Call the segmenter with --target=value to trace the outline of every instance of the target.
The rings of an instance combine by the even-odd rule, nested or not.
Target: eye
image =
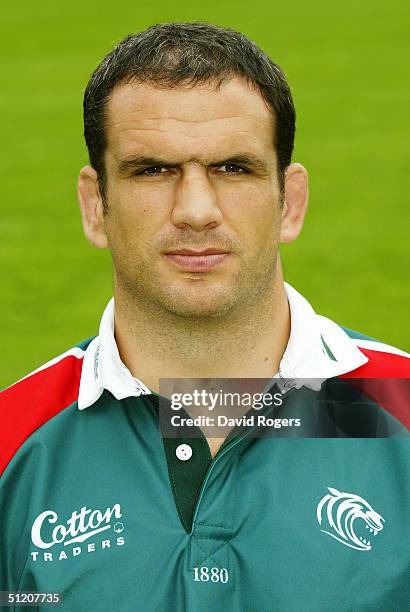
[[[167,168],[163,166],[154,166],[145,169],[139,174],[146,175],[153,175],[162,174],[167,171]]]
[[[246,173],[246,170],[240,166],[237,165],[232,163],[226,163],[221,166],[218,167],[219,170],[224,169],[223,172],[229,174],[241,174]]]

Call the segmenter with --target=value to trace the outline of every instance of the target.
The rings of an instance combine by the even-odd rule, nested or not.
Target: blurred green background
[[[283,68],[291,85],[298,114],[295,160],[304,164],[310,171],[310,207],[300,240],[282,249],[286,279],[307,297],[318,312],[352,328],[409,351],[410,331],[408,324],[409,280],[408,144],[410,135],[408,41],[409,3],[402,0],[372,0],[333,2],[294,0],[290,2],[201,2],[196,5],[185,0],[148,2],[45,2],[33,3],[26,0],[1,7],[1,166],[0,260],[2,277],[0,387],[6,386],[83,339],[97,333],[100,316],[112,291],[109,253],[92,248],[83,237],[76,197],[77,172],[88,161],[82,134],[82,95],[89,76],[103,55],[124,36],[158,22],[202,20],[239,29],[256,42]]]

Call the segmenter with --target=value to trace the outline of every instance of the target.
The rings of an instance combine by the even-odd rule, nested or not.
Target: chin
[[[232,308],[231,304],[208,305],[195,303],[196,304],[190,304],[186,303],[182,304],[168,304],[164,304],[165,309],[174,314],[182,317],[193,318],[219,318],[228,312]]]
[[[165,297],[161,300],[161,306],[169,312],[182,317],[201,318],[218,318],[229,312],[236,302],[234,296],[228,294],[216,296],[194,296],[190,295],[184,297],[182,292],[177,295],[172,295]]]
[[[217,309],[204,311],[193,311],[181,314],[180,316],[185,316],[186,318],[201,319],[205,320],[206,319],[219,319],[226,315],[231,308],[227,307]]]

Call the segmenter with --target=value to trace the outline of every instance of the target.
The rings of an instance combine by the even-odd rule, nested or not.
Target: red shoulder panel
[[[340,378],[351,378],[353,386],[365,394],[388,412],[410,430],[410,358],[397,354],[371,350],[359,347],[360,351],[364,353],[369,359],[367,363],[351,372],[340,375]]]
[[[370,361],[351,372],[341,375],[341,377],[352,378],[350,377],[359,378],[395,378],[410,377],[410,358],[400,355],[392,353],[371,350],[366,348],[358,347],[359,349]]]
[[[54,364],[27,377],[9,387],[0,393],[0,475],[14,455],[27,438],[37,429],[65,408],[77,400],[83,359],[72,355],[67,355]]]

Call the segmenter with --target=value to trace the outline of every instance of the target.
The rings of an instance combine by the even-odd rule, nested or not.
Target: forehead
[[[106,156],[120,159],[135,153],[151,155],[157,153],[164,155],[202,156],[229,153],[233,149],[261,155],[273,153],[273,116],[258,90],[237,77],[225,82],[218,88],[212,84],[166,89],[147,84],[133,83],[121,84],[115,87],[107,107],[106,120],[107,147]]]

